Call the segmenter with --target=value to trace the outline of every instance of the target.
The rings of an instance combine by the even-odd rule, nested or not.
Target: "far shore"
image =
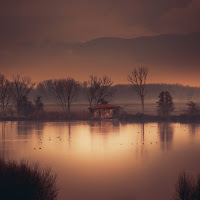
[[[0,121],[37,121],[48,122],[52,122],[67,121],[65,122],[72,121],[112,121],[116,120],[123,123],[131,123],[135,122],[139,123],[158,122],[166,122],[195,123],[200,123],[200,115],[191,115],[187,114],[173,115],[167,116],[151,115],[139,113],[133,114],[129,114],[125,113],[121,114],[118,118],[100,119],[93,119],[91,113],[87,112],[83,112],[79,113],[75,112],[70,113],[56,112],[46,112],[44,111],[39,113],[35,113],[29,116],[15,116],[11,117],[11,116],[0,117]]]

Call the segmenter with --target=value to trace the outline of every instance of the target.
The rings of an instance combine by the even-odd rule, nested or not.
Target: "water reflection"
[[[9,123],[0,122],[0,158],[19,160],[23,158],[33,161],[38,161],[45,166],[51,167],[58,175],[58,180],[60,187],[60,196],[59,200],[68,199],[104,200],[117,199],[133,199],[134,195],[138,199],[142,200],[151,199],[160,199],[165,200],[170,199],[171,189],[169,186],[174,186],[174,182],[178,171],[184,167],[192,169],[200,169],[200,161],[199,157],[200,151],[200,133],[198,124],[185,125],[166,123],[128,124],[122,124],[117,121],[93,121],[91,122],[7,122]]]
[[[145,130],[146,126],[145,128],[146,125],[143,123],[137,125],[139,129],[138,130],[137,135],[140,135],[140,139],[138,138],[136,142],[137,142],[136,145],[136,153],[137,159],[146,159],[148,158],[148,154],[146,146],[148,145],[148,141],[149,140],[145,141],[145,138],[147,135],[146,136],[147,132]]]
[[[38,135],[42,135],[44,127],[44,123],[40,122],[31,122],[24,121],[20,121],[16,122],[17,124],[17,134],[20,135],[25,135],[23,136],[27,138],[28,136],[29,135],[30,135],[36,132]]]
[[[141,125],[141,141],[144,145],[145,137],[144,124],[143,122]]]
[[[89,124],[91,133],[106,134],[113,132],[119,132],[119,129],[120,125],[118,120],[107,121],[103,121],[102,120],[98,121],[90,121]]]
[[[1,136],[2,138],[1,137],[2,141],[5,140],[5,134],[6,126],[6,122],[2,122],[1,124],[2,128],[2,132],[1,130],[2,134]]]
[[[1,125],[1,143],[0,154],[0,158],[5,159],[5,145],[6,147],[5,141],[6,137],[5,139],[6,131],[6,122],[2,122]]]
[[[159,128],[159,133],[160,139],[161,149],[164,151],[166,151],[170,149],[172,144],[174,132],[173,128],[170,123],[166,122],[162,122],[164,123],[160,123],[158,124]]]
[[[192,135],[195,136],[196,133],[198,128],[199,128],[199,125],[197,124],[189,124],[189,129]]]
[[[69,148],[71,151],[71,122],[68,122],[68,138]]]

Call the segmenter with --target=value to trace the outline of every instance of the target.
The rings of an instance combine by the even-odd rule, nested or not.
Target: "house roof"
[[[121,106],[118,106],[107,104],[104,103],[104,104],[99,105],[87,108],[90,110],[101,109],[107,109],[118,108]]]

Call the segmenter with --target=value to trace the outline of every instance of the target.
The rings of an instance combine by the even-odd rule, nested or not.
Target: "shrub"
[[[2,160],[0,160],[0,194],[2,199],[7,200],[19,200],[17,199],[24,200],[53,200],[57,199],[58,190],[56,184],[56,176],[52,173],[50,169],[39,169],[38,164],[32,165],[31,166],[28,162],[22,161],[19,163],[12,161],[6,162]]]
[[[189,101],[189,103],[187,103],[188,108],[187,113],[190,115],[199,115],[200,113],[200,109],[198,105],[192,101]]]
[[[175,200],[199,200],[200,198],[200,178],[199,174],[196,178],[196,179],[189,174],[185,172],[183,172],[179,174],[178,181],[177,180],[176,187]]]

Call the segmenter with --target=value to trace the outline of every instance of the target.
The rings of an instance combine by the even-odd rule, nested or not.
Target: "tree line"
[[[2,74],[0,74],[0,105],[1,113],[5,116],[9,113],[12,115],[15,111],[19,117],[21,115],[26,116],[34,112],[38,112],[43,111],[44,105],[42,101],[42,97],[55,97],[59,105],[61,105],[63,111],[71,113],[71,107],[74,101],[76,101],[81,92],[84,93],[90,107],[95,105],[99,105],[102,100],[107,100],[112,97],[115,92],[116,92],[113,88],[113,81],[107,76],[100,77],[92,75],[90,75],[89,80],[81,83],[73,78],[69,77],[64,79],[52,79],[43,81],[37,84],[29,77],[25,77],[20,75],[14,75],[10,81]],[[145,114],[144,113],[145,107],[145,97],[148,92],[146,83],[149,71],[149,69],[145,67],[135,68],[127,77],[127,80],[131,83],[137,94],[140,99],[141,105],[141,113]],[[159,115],[167,116],[175,109],[172,96],[169,91],[161,91],[159,95],[159,100],[155,103],[157,103],[157,111]],[[198,105],[191,101],[187,104],[188,106],[188,114],[196,114],[200,111]],[[30,93],[35,89],[39,90],[40,95],[37,94],[34,98],[33,102],[28,99]]]
[[[14,108],[18,116],[22,115],[26,116],[36,111],[42,111],[44,106],[41,100],[41,97],[44,96],[52,95],[56,97],[59,104],[65,112],[71,112],[71,105],[76,99],[80,91],[80,88],[84,88],[85,94],[88,100],[89,106],[96,105],[100,103],[102,99],[108,99],[112,94],[111,87],[113,83],[109,77],[105,76],[100,78],[96,76],[90,76],[90,80],[86,82],[81,83],[70,77],[63,79],[54,79],[41,82],[36,85],[30,77],[25,77],[18,75],[13,76],[11,82],[2,74],[0,74],[0,106],[1,112],[5,117],[7,113],[12,113]],[[41,96],[36,96],[33,104],[28,97],[30,93],[35,87],[40,91]]]

